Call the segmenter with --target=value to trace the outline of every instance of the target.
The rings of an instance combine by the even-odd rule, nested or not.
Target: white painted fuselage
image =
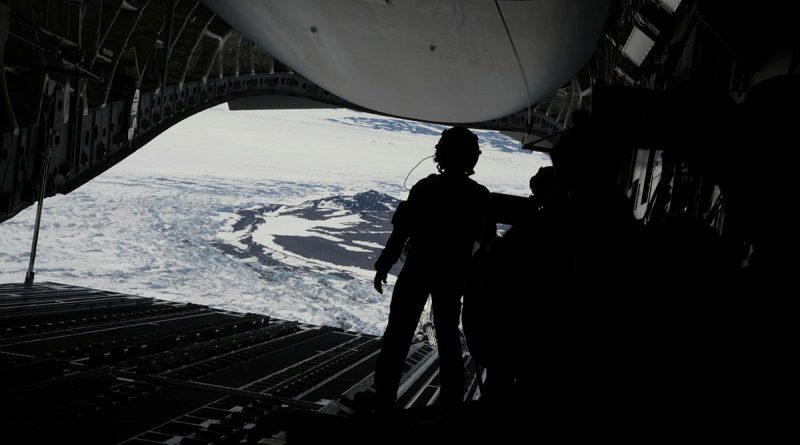
[[[591,56],[597,44],[608,8],[608,0],[536,0],[524,1],[444,0],[205,0],[206,4],[241,33],[295,71],[333,93],[363,107],[396,116],[440,122],[476,122],[509,115],[543,99],[573,77]]]

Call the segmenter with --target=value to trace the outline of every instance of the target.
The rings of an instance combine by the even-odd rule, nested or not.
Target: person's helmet
[[[535,175],[530,178],[529,184],[532,194],[538,199],[545,200],[558,186],[558,180],[555,173],[555,168],[552,166],[546,166],[544,167],[540,167]]]
[[[477,136],[466,127],[456,126],[443,131],[441,138],[437,144],[434,159],[440,172],[443,171],[464,172],[468,175],[472,175],[480,153]]]

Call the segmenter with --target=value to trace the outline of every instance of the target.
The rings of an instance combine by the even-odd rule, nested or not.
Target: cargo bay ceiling
[[[754,13],[743,9],[732,20],[719,2],[665,0],[538,0],[534,1],[312,0],[281,1],[221,0],[0,0],[0,221],[7,220],[42,197],[69,192],[102,173],[182,119],[220,103],[229,102],[232,109],[263,108],[345,107],[412,119],[543,136],[553,135],[570,126],[573,111],[591,106],[592,88],[597,82],[663,91],[688,80],[720,87],[733,96],[744,93],[767,66],[784,70],[768,50],[784,48],[768,35],[754,41],[750,35],[767,28],[749,27],[749,35],[733,23]]]

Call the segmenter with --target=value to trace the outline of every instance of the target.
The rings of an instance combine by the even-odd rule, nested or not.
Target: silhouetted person
[[[544,206],[550,196],[555,192],[559,185],[554,166],[547,166],[545,167],[540,167],[535,175],[530,178],[529,183],[532,195],[531,197],[537,210],[538,210]]]
[[[392,220],[394,227],[386,246],[376,263],[375,289],[381,293],[389,271],[405,248],[406,258],[393,292],[388,322],[383,338],[382,349],[375,369],[375,381],[378,409],[386,409],[394,405],[405,361],[425,302],[430,294],[439,358],[441,390],[440,399],[445,405],[463,401],[464,373],[459,326],[461,302],[466,276],[471,273],[474,247],[484,236],[483,216],[487,205],[489,193],[487,189],[470,178],[480,153],[477,136],[464,127],[454,127],[444,131],[437,145],[434,160],[440,173],[431,175],[419,181],[411,190],[407,200],[399,205]]]
[[[796,347],[794,293],[797,271],[797,253],[800,248],[796,217],[791,216],[797,197],[796,168],[797,164],[796,131],[800,116],[797,104],[800,99],[800,75],[794,74],[766,79],[749,90],[745,100],[728,113],[720,113],[713,126],[701,127],[691,136],[698,142],[686,156],[692,166],[699,166],[711,181],[719,184],[724,200],[724,216],[723,235],[728,239],[738,239],[748,247],[744,252],[742,266],[730,280],[717,280],[702,297],[709,302],[706,322],[694,323],[704,329],[706,349],[697,352],[696,357],[714,357],[704,362],[703,389],[722,416],[733,424],[747,423],[749,429],[761,438],[764,430],[777,430],[776,425],[790,425],[784,406],[784,395],[795,379],[795,368],[786,352]],[[730,391],[730,387],[738,388],[734,395]]]
[[[498,364],[511,372],[513,386],[509,392],[501,384],[501,390],[512,396],[505,402],[533,418],[545,415],[552,421],[572,419],[586,424],[587,420],[604,418],[608,410],[602,404],[610,406],[629,394],[613,394],[631,375],[621,363],[629,361],[623,353],[636,354],[620,340],[619,332],[632,333],[623,329],[630,313],[631,292],[625,279],[630,273],[630,252],[634,243],[637,229],[630,203],[616,184],[619,162],[625,158],[615,154],[602,138],[597,137],[596,129],[578,118],[574,130],[562,136],[551,155],[558,186],[549,193],[541,210],[533,221],[512,228],[489,254],[496,262],[490,282],[492,300],[508,309],[509,326],[503,330],[516,344]]]
[[[536,246],[538,239],[545,236],[538,221],[540,209],[558,186],[553,166],[541,167],[530,179],[531,197],[513,200],[493,194],[491,199],[497,199],[500,222],[513,224],[505,233],[490,244],[486,258],[481,263],[478,282],[470,287],[464,297],[463,326],[472,358],[486,371],[484,395],[500,398],[507,397],[517,376],[522,372],[523,362],[528,359],[521,353],[530,341],[528,337],[529,327],[526,322],[529,317],[533,298],[543,298],[537,291],[536,282],[542,278],[534,264],[534,256],[541,255]],[[514,221],[504,221],[509,218]]]

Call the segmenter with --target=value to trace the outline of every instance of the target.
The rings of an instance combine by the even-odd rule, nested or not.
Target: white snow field
[[[370,210],[360,213],[343,204],[331,204],[325,199],[338,196],[343,203],[356,194],[374,191],[360,196],[390,202],[408,196],[402,182],[411,168],[422,158],[431,154],[443,127],[377,116],[350,110],[230,111],[223,104],[180,122],[121,163],[70,194],[46,199],[36,262],[36,281],[51,281],[179,301],[188,301],[231,310],[262,313],[284,318],[380,334],[386,324],[391,286],[382,296],[372,289],[370,266],[389,229],[365,229]],[[528,179],[541,166],[550,164],[546,156],[519,151],[516,142],[497,133],[478,131],[483,152],[473,178],[495,191],[525,196],[529,194]],[[0,283],[22,282],[27,268],[35,214],[35,205],[0,225]],[[410,175],[408,186],[436,170],[432,160],[425,161]],[[341,250],[335,256],[325,248]]]

